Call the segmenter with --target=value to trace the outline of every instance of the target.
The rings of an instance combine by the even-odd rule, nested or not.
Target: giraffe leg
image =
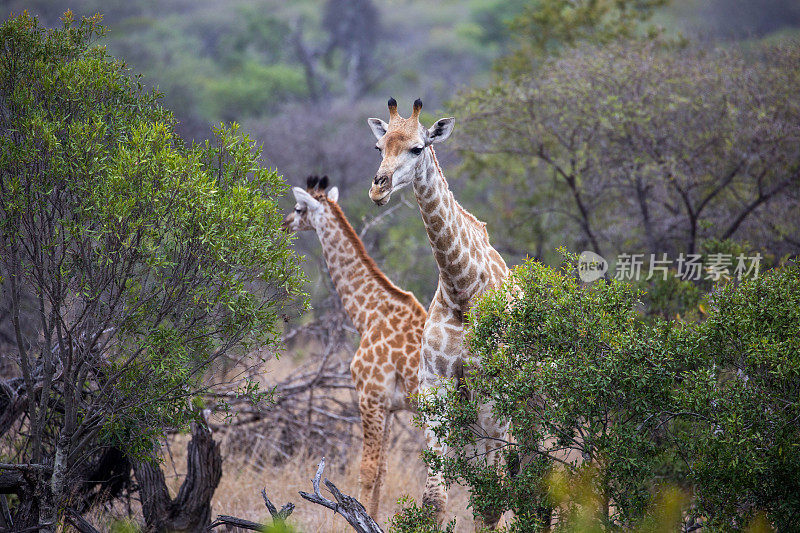
[[[426,482],[422,499],[422,505],[432,507],[435,514],[436,521],[440,525],[444,523],[447,501],[448,497],[442,474],[434,471],[428,466]],[[424,433],[427,449],[440,456],[446,455],[446,446],[438,440],[430,426],[431,422],[427,422]],[[424,396],[428,394],[440,394],[443,389],[438,387],[437,378],[431,375],[426,375],[421,372],[420,387],[420,393]]]
[[[422,505],[431,507],[435,514],[436,522],[440,525],[444,523],[446,509],[448,496],[445,486],[443,477],[440,472],[435,472],[428,466],[426,482],[422,499]],[[440,455],[445,455],[445,447],[441,445],[436,437],[430,429],[426,427],[425,434],[426,446],[428,450]]]
[[[476,443],[475,458],[485,458],[487,464],[499,468],[503,461],[501,452],[502,440],[506,438],[509,426],[508,422],[496,418],[492,413],[492,405],[491,402],[480,405],[478,412],[477,429],[478,434],[486,435],[487,438],[481,439]],[[475,519],[475,532],[486,529],[495,530],[500,524],[503,514],[503,509],[489,507],[482,510],[480,516]]]
[[[387,410],[383,402],[376,398],[365,397],[365,395],[360,395],[359,400],[362,421],[363,435],[363,444],[360,471],[360,487],[358,499],[365,505],[368,514],[374,517],[377,513],[379,500],[376,496],[380,489],[380,474],[384,432],[385,431]]]
[[[381,442],[380,455],[377,478],[373,488],[373,492],[371,496],[371,501],[374,505],[374,511],[370,514],[377,520],[377,514],[379,509],[381,489],[386,478],[388,467],[388,453],[389,441],[392,419],[392,412],[387,412],[385,416],[384,429]]]

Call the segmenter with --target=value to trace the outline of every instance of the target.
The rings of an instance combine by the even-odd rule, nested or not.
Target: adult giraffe
[[[385,205],[393,192],[412,184],[439,271],[438,287],[428,312],[423,334],[419,382],[420,394],[441,392],[442,381],[456,381],[462,378],[470,355],[464,341],[464,317],[474,299],[488,289],[500,286],[510,273],[501,255],[491,246],[484,224],[458,204],[449,188],[436,158],[432,145],[447,139],[454,128],[454,118],[441,118],[428,130],[418,122],[423,103],[419,99],[414,102],[412,115],[406,119],[399,115],[396,102],[392,97],[388,103],[390,119],[388,124],[376,117],[367,120],[377,140],[376,148],[381,151],[383,159],[369,191],[370,198],[378,205]],[[495,463],[499,461],[498,440],[504,438],[508,428],[508,423],[492,416],[490,405],[484,403],[479,412],[478,426],[487,438],[480,439],[476,451]],[[422,503],[434,505],[439,522],[443,521],[447,495],[440,476],[429,471]],[[488,509],[482,515],[483,524],[476,520],[476,530],[482,527],[495,528],[502,514],[496,510]],[[426,429],[426,444],[438,453],[447,453],[430,429]]]
[[[284,227],[290,231],[314,230],[319,238],[328,269],[345,310],[362,337],[350,367],[358,396],[363,430],[363,439],[359,498],[371,516],[377,518],[381,487],[386,474],[388,441],[392,412],[412,409],[408,396],[416,394],[422,332],[426,313],[412,293],[399,289],[380,270],[364,248],[363,244],[338,205],[338,189],[334,187],[326,193],[328,178],[309,177],[306,190],[294,186],[293,191],[297,203],[293,212],[285,216]]]

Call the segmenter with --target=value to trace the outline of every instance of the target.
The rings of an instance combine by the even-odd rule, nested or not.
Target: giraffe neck
[[[372,259],[367,255],[362,242],[337,205],[328,202],[325,221],[316,232],[321,243],[324,258],[338,294],[348,315],[359,333],[363,333],[371,322],[369,315],[379,308],[379,304],[389,298],[410,294],[397,288],[380,272]]]
[[[454,308],[463,310],[473,296],[483,291],[487,284],[486,274],[490,253],[494,251],[490,244],[483,224],[461,207],[456,201],[442,173],[432,147],[428,147],[417,171],[418,175],[414,181],[414,190],[432,249],[440,274],[440,290],[446,303]]]

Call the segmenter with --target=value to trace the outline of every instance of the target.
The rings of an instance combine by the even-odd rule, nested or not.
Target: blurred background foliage
[[[627,146],[614,136],[620,128],[646,126],[655,131],[676,117],[690,118],[700,108],[706,130],[681,123],[687,135],[668,155],[680,162],[688,146],[713,136],[717,122],[712,115],[727,105],[728,93],[713,94],[714,83],[732,78],[736,71],[765,72],[763,43],[792,43],[800,33],[800,8],[794,0],[639,0],[609,1],[523,0],[301,0],[287,3],[280,0],[11,0],[3,3],[4,16],[26,9],[53,27],[67,8],[78,16],[101,13],[109,30],[104,42],[112,53],[164,94],[163,103],[176,114],[178,131],[186,140],[203,141],[220,121],[241,123],[263,147],[266,160],[295,185],[311,174],[327,175],[341,190],[340,202],[357,230],[383,211],[367,200],[366,189],[379,163],[365,118],[386,115],[386,98],[395,96],[406,115],[414,97],[425,101],[423,123],[451,114],[458,119],[454,139],[438,151],[442,166],[463,205],[488,222],[493,241],[512,265],[531,256],[554,264],[558,245],[574,250],[595,248],[581,226],[573,192],[537,154],[508,154],[496,149],[509,133],[484,114],[486,101],[511,113],[524,100],[503,100],[519,88],[544,87],[551,96],[540,105],[569,106],[570,99],[588,99],[595,90],[611,98],[568,110],[577,124],[592,114],[603,114],[608,134],[599,145],[591,136],[577,155],[595,163],[592,175],[581,176],[577,185],[589,201],[587,221],[598,227],[598,251],[613,259],[618,252],[676,252],[688,249],[684,227],[687,211],[662,186],[670,179],[665,167],[645,162],[645,188],[653,202],[680,213],[654,213],[660,225],[645,229],[635,209],[619,210],[619,199],[630,193],[604,171],[619,164]],[[413,198],[405,191],[397,208],[363,234],[366,246],[390,278],[428,303],[436,286],[436,271]],[[776,260],[797,253],[796,180],[791,180],[775,201],[765,202],[728,239],[756,244]],[[761,183],[741,179],[696,217],[695,249],[706,239],[720,237],[732,206],[745,206]],[[303,234],[296,244],[309,259],[305,269],[315,284],[311,298],[318,304],[329,292],[316,236]],[[735,117],[727,117],[722,134],[711,139],[708,155],[728,166],[743,149]],[[654,101],[644,101],[623,85],[628,78],[652,84],[666,64],[679,78]],[[796,117],[796,101],[773,101],[798,80],[788,75],[765,88],[773,91],[763,110],[771,127],[773,116]],[[712,168],[681,169],[686,180],[707,179],[699,193],[715,185]],[[625,65],[607,80],[615,86],[593,86],[593,77],[610,63]],[[750,77],[733,89],[746,105],[760,80]],[[797,172],[796,150],[786,149],[777,164],[787,172]],[[757,156],[761,130],[755,129],[746,148]],[[796,44],[780,57],[793,68],[798,54]],[[592,46],[619,42],[601,55]],[[642,41],[649,41],[658,51],[641,52]],[[526,140],[528,149],[535,148],[540,132]],[[732,155],[726,159],[717,156],[727,146]],[[681,311],[667,303],[662,306],[673,314]],[[622,163],[642,164],[634,155]],[[794,129],[783,137],[793,143]],[[648,52],[657,64],[648,68]],[[698,301],[691,293],[684,300]]]

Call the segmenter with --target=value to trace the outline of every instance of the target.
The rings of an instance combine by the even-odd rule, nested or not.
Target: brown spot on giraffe
[[[309,180],[307,189],[293,188],[297,202],[294,212],[286,215],[283,226],[290,231],[313,230],[317,233],[328,268],[346,312],[361,335],[361,340],[350,367],[358,395],[364,438],[360,471],[359,499],[372,517],[377,515],[382,481],[385,476],[389,431],[392,413],[397,410],[414,408],[408,396],[417,393],[421,339],[426,313],[413,294],[397,287],[383,274],[369,255],[338,204],[338,189],[334,188],[327,193],[319,180]],[[393,344],[387,339],[399,339]]]

